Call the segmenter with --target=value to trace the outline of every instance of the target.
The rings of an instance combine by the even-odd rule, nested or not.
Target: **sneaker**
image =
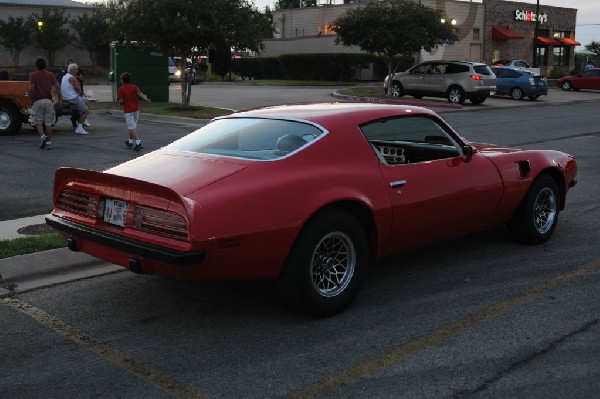
[[[141,151],[139,150],[143,149],[143,147],[141,143],[138,143],[140,144],[136,144],[133,148],[133,151]]]
[[[41,139],[40,149],[45,149],[47,147],[49,139],[48,137],[44,135]]]
[[[51,142],[49,141],[47,141],[45,149],[48,150],[52,149]]]
[[[86,120],[81,124],[85,127],[91,127],[91,124]]]
[[[75,133],[84,135],[88,134],[88,132],[84,130],[83,126],[81,125],[80,125],[75,129]]]
[[[132,143],[127,140],[125,142],[126,146],[129,146],[127,147],[132,148],[133,144],[134,143]]]

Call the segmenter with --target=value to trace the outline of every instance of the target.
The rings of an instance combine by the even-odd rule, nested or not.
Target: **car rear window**
[[[298,121],[258,118],[222,118],[214,121],[165,147],[166,150],[172,150],[201,153],[256,160],[269,160],[278,159],[299,151],[324,133],[321,129],[309,123]]]
[[[483,75],[491,75],[492,73],[491,69],[486,65],[477,65],[473,67],[476,73]]]

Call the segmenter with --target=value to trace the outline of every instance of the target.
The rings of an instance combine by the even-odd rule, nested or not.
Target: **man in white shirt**
[[[77,64],[68,64],[67,72],[63,77],[61,83],[61,92],[62,98],[70,103],[72,107],[76,108],[79,112],[80,116],[75,132],[79,134],[89,134],[84,129],[83,125],[89,115],[89,111],[84,100],[81,86],[76,76],[78,68]]]

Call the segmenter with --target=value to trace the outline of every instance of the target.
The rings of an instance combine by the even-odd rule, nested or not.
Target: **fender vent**
[[[529,177],[531,170],[530,164],[528,160],[523,160],[517,162],[519,168],[520,178],[525,178]]]

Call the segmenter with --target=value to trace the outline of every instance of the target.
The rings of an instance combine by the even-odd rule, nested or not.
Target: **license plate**
[[[108,223],[124,227],[127,213],[128,203],[125,201],[115,199],[107,198],[105,201],[104,217],[104,221]]]

